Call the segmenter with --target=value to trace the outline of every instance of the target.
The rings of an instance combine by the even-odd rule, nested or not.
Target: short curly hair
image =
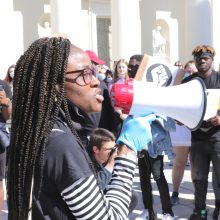
[[[196,59],[196,57],[200,57],[202,54],[206,54],[207,56],[214,57],[216,52],[215,52],[214,48],[210,47],[212,46],[206,45],[198,45],[197,48],[196,46],[192,52],[192,54]]]

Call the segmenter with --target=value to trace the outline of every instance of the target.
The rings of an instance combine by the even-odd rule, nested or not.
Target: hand
[[[219,115],[215,115],[217,116],[212,117],[206,121],[210,122],[213,126],[217,126],[220,125],[220,116]]]
[[[155,120],[156,118],[155,114],[150,114],[150,115],[139,117],[128,116],[125,120],[122,127],[122,130],[118,139],[116,143],[119,144],[125,144],[137,154],[137,151],[140,151],[144,149],[148,149],[147,147],[148,143],[152,141],[151,128],[150,126],[151,122]]]
[[[128,116],[128,114],[123,114],[123,112],[120,116],[120,118],[124,121]]]
[[[110,155],[108,160],[105,166],[107,168],[109,169],[107,170],[113,171],[114,166],[115,162],[115,158],[117,155],[117,149],[115,149],[111,155]]]

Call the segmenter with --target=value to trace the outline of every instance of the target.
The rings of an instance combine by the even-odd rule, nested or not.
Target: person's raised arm
[[[137,118],[129,117],[125,121],[119,138],[117,142],[119,144],[118,151],[118,155],[115,159],[115,163],[111,180],[104,194],[98,185],[96,177],[92,174],[86,178],[82,178],[75,182],[70,186],[63,190],[61,194],[69,208],[77,219],[106,219],[114,220],[123,219],[127,219],[129,211],[128,209],[131,199],[131,193],[134,175],[137,164],[137,152],[143,149],[147,149],[147,144],[151,141],[151,137],[149,129],[149,125],[154,118],[152,115],[147,117],[141,117]]]

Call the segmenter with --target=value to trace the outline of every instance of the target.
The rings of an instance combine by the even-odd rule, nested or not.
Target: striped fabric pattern
[[[81,178],[77,181],[64,190],[63,190],[61,194],[64,200],[73,214],[77,219],[89,220],[106,220],[123,220],[127,219],[128,213],[128,209],[131,199],[131,191],[135,169],[137,164],[136,156],[131,157],[121,156],[115,158],[115,165],[112,178],[105,194],[105,196],[103,192],[99,187],[96,179],[94,175],[92,175],[86,178]]]

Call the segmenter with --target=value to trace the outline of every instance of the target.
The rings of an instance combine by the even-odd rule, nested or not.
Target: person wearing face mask
[[[97,78],[101,81],[104,81],[106,78],[106,74],[102,72],[101,72],[97,74]]]
[[[97,65],[96,64],[95,69],[97,73],[97,77],[101,82],[101,86],[104,87],[106,86],[102,85],[102,80],[106,85],[108,89],[111,85],[113,81],[113,74],[111,70],[110,70],[108,66],[104,65]]]
[[[10,65],[7,71],[7,73],[4,79],[4,81],[10,85],[12,91],[13,89],[13,84],[14,74],[15,64],[11,64],[13,65]]]
[[[98,65],[97,68],[98,68],[97,71],[97,73],[98,71],[97,76],[100,81],[105,81],[105,80],[107,77],[107,71],[110,69],[105,65]]]
[[[113,74],[111,70],[109,68],[106,72],[106,77],[105,82],[108,88],[108,91],[109,89],[112,85],[113,81]]]
[[[143,55],[139,54],[134,54],[136,55],[132,55],[129,60],[128,71],[128,73],[130,78],[134,78],[135,76],[139,66],[143,57]]]

